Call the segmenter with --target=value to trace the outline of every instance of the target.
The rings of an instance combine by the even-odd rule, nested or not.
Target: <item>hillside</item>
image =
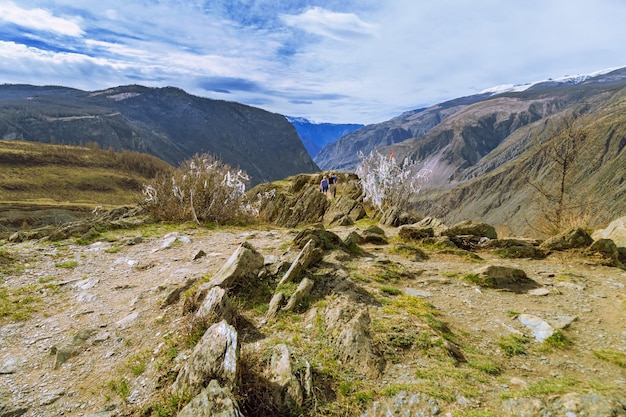
[[[0,241],[0,410],[8,416],[189,417],[224,415],[253,417],[282,416],[382,417],[392,415],[511,417],[545,415],[626,416],[626,360],[623,329],[626,276],[613,259],[591,249],[589,242],[567,249],[530,239],[497,238],[489,227],[435,224],[403,228],[375,227],[376,222],[365,217],[345,226],[300,226],[295,229],[270,226],[208,229],[190,225],[143,223],[137,218],[128,229],[102,227],[102,232],[52,241],[45,239]],[[317,178],[301,176],[271,186],[317,196]],[[329,212],[344,205],[352,191],[345,180],[336,200],[329,202]],[[281,208],[286,212],[308,210],[299,200]]]
[[[283,116],[238,103],[206,99],[190,95],[177,88],[150,88],[134,85],[117,87],[102,91],[87,92],[63,87],[39,87],[27,85],[1,85],[0,90],[0,138],[77,145],[96,141],[102,149],[128,150],[149,153],[175,165],[197,153],[211,153],[233,167],[239,167],[247,172],[253,184],[282,178],[302,172],[314,172],[318,170],[303,146],[294,128]]]
[[[529,234],[536,232],[529,224],[538,224],[541,211],[546,208],[533,184],[550,184],[546,178],[558,168],[553,160],[542,155],[548,142],[557,134],[557,127],[565,121],[575,119],[579,130],[585,134],[586,138],[568,179],[568,191],[582,198],[573,214],[593,227],[623,215],[626,203],[623,185],[625,172],[624,131],[624,96],[626,89],[626,68],[588,79],[580,83],[538,83],[524,91],[470,97],[407,113],[382,124],[367,126],[340,139],[320,152],[315,161],[324,169],[354,169],[358,161],[357,152],[378,149],[384,156],[392,151],[400,162],[405,156],[420,162],[420,166],[429,169],[432,174],[419,197],[418,209],[422,215],[431,215],[454,221],[469,218],[509,227],[512,233]]]
[[[90,148],[65,145],[54,145],[29,142],[0,140],[0,224],[0,235],[22,228],[30,228],[50,224],[56,225],[84,216],[98,206],[108,208],[126,205],[134,205],[143,199],[142,186],[148,183],[160,172],[173,167],[157,158],[150,155],[127,151],[119,153],[107,150],[102,150],[92,144]]]

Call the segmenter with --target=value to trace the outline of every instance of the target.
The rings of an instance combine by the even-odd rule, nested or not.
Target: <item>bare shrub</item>
[[[360,162],[356,172],[360,179],[364,194],[364,200],[370,203],[381,212],[393,207],[408,210],[412,200],[416,198],[422,188],[422,184],[430,179],[431,171],[426,169],[420,169],[417,161],[412,161],[407,158],[399,165],[394,155],[384,156],[377,151],[373,151],[367,156],[360,152],[359,156]]]
[[[183,162],[180,167],[169,174],[161,174],[156,177],[153,184],[145,186],[143,191],[146,198],[143,205],[156,220],[179,221],[193,221],[197,223],[228,223],[244,219],[247,213],[243,202],[249,178],[244,171],[234,169],[209,154],[196,155]]]

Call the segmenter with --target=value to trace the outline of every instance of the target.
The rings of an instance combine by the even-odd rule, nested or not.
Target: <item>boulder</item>
[[[584,248],[590,246],[593,242],[593,240],[589,234],[583,228],[571,228],[563,232],[544,241],[540,246],[541,249],[550,250],[556,250],[558,251],[577,248]]]
[[[295,292],[291,296],[288,301],[283,310],[288,311],[292,311],[309,296],[312,290],[315,282],[305,277],[300,283]]]
[[[427,417],[438,416],[442,413],[436,400],[423,393],[411,393],[404,391],[400,391],[396,396],[374,402],[360,417],[377,417],[400,416],[416,416]]]
[[[338,359],[347,365],[351,365],[355,371],[370,377],[379,377],[384,367],[384,360],[375,345],[370,333],[370,318],[367,308],[359,303],[355,303],[346,296],[341,296],[331,301],[324,311],[323,321],[331,340],[337,351]]]
[[[315,247],[325,250],[330,250],[340,248],[345,248],[344,243],[338,235],[330,231],[324,229],[324,228],[320,223],[320,225],[302,230],[295,236],[293,241],[295,246],[301,249],[307,244],[309,240],[313,240]]]
[[[410,241],[419,241],[426,238],[434,237],[434,231],[432,227],[425,226],[407,225],[401,225],[398,230],[398,236],[402,239]]]
[[[232,325],[234,314],[232,305],[226,291],[220,287],[212,287],[207,293],[204,301],[195,314],[196,318],[207,325],[223,320]]]
[[[51,349],[50,354],[54,356],[53,369],[57,369],[64,363],[71,358],[80,354],[87,348],[87,341],[98,332],[94,329],[85,329],[79,331],[58,345],[54,345]]]
[[[468,220],[456,224],[441,232],[442,235],[453,236],[460,236],[467,235],[480,238],[485,237],[491,239],[497,239],[497,234],[494,227],[488,224],[479,222],[475,222]]]
[[[525,326],[532,332],[533,336],[537,342],[542,342],[554,334],[555,330],[551,325],[539,317],[533,315],[527,314],[521,314],[517,317],[521,324]]]
[[[615,243],[617,247],[626,247],[626,215],[613,221],[604,229],[599,229],[593,232],[591,236],[594,240],[605,239],[611,239]]]
[[[283,292],[276,292],[270,301],[268,309],[265,316],[265,322],[275,317],[277,313],[282,307],[285,302],[285,296]]]
[[[207,387],[205,388],[184,407],[177,415],[177,417],[243,417],[236,400],[230,390],[226,388],[222,388],[216,380],[211,380]]]
[[[264,265],[264,259],[262,255],[256,251],[251,244],[244,241],[235,251],[222,267],[212,278],[209,282],[202,284],[195,293],[193,297],[190,297],[185,300],[184,311],[189,312],[195,312],[199,306],[203,304],[207,293],[212,288],[218,286],[226,290],[242,285],[246,284],[246,281],[252,280],[257,278],[261,269]]]
[[[610,239],[605,239],[601,238],[593,242],[589,248],[587,249],[587,253],[592,256],[599,257],[602,264],[613,266],[618,266],[620,259],[620,253],[618,248],[614,242]]]
[[[326,225],[339,225],[340,222],[346,223],[346,218],[353,222],[365,217],[366,217],[366,213],[362,203],[342,194],[332,202],[326,211],[323,218],[323,223]]]
[[[299,378],[295,375],[292,363],[291,353],[285,344],[280,344],[275,346],[266,371],[271,389],[271,394],[274,404],[280,412],[297,409],[303,405],[305,397],[303,388],[300,383]]]
[[[441,236],[443,231],[447,230],[448,226],[441,220],[437,218],[433,217],[426,217],[413,225],[419,227],[428,227],[432,228],[436,236]]]
[[[398,227],[400,226],[414,223],[418,221],[416,217],[405,211],[401,209],[396,207],[392,207],[384,212],[379,222],[381,224],[385,226]]]
[[[506,239],[490,239],[483,242],[479,242],[478,246],[482,249],[487,249],[491,250],[496,254],[504,258],[522,258],[541,259],[545,258],[548,254],[546,251],[538,248],[540,242],[533,240],[508,238]]]
[[[502,410],[505,416],[525,417],[546,416],[622,416],[626,415],[626,405],[619,400],[594,393],[567,393],[569,394],[550,396],[544,399],[534,398],[513,398],[505,400],[502,404]]]
[[[388,242],[384,230],[379,227],[375,226],[371,226],[364,230],[361,235],[362,237],[363,243],[382,244],[387,244]]]
[[[313,265],[321,260],[323,256],[323,251],[315,245],[314,239],[310,239],[299,253],[289,269],[281,279],[278,284],[279,286],[299,279],[303,271],[310,266]]]
[[[239,372],[238,365],[240,348],[237,331],[224,320],[208,328],[200,341],[193,350],[189,358],[179,373],[172,388],[175,393],[190,393],[196,395],[212,380],[217,380],[221,386],[227,388],[232,391],[236,390],[239,380]]]
[[[475,283],[483,287],[492,288],[506,289],[517,292],[526,291],[539,286],[534,280],[530,279],[524,271],[520,269],[503,266],[488,265],[473,271],[477,278]]]

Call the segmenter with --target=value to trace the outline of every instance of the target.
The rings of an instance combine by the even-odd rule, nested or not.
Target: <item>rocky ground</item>
[[[545,259],[503,258],[491,250],[447,250],[433,243],[410,243],[398,238],[398,228],[384,227],[386,242],[360,242],[358,251],[326,250],[321,261],[304,274],[313,282],[312,291],[292,311],[268,315],[269,304],[280,276],[301,250],[293,242],[300,230],[281,228],[235,228],[213,229],[152,224],[133,229],[104,232],[90,243],[71,238],[53,242],[44,239],[0,244],[0,416],[174,416],[188,400],[171,393],[170,387],[189,356],[194,342],[194,327],[183,307],[200,283],[209,281],[244,241],[264,257],[268,269],[264,279],[230,298],[238,315],[235,326],[240,334],[242,367],[268,364],[269,354],[262,353],[284,343],[295,361],[312,369],[304,399],[293,410],[277,409],[276,415],[346,415],[381,416],[388,412],[401,412],[397,404],[423,401],[422,415],[473,416],[528,415],[572,416],[595,415],[626,416],[626,270],[603,264],[577,250],[554,251]],[[319,342],[325,337],[317,322],[329,319],[331,306],[347,294],[364,308],[363,322],[367,348],[344,356]],[[492,288],[475,280],[486,266],[503,266],[524,272],[529,280]],[[242,413],[251,416],[255,400],[264,401],[251,382],[251,371],[242,370],[238,398]],[[361,235],[370,224],[359,224],[328,229],[344,240],[354,231]],[[554,337],[542,341],[541,328],[534,333],[528,322],[549,328]],[[333,341],[332,324],[326,323],[328,336]],[[257,416],[270,408],[257,404]]]

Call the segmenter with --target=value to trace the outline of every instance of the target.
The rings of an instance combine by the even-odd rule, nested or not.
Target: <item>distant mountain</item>
[[[314,172],[319,170],[302,144],[294,127],[281,115],[237,103],[207,99],[191,95],[177,88],[151,88],[135,85],[117,87],[106,90],[89,92],[63,87],[50,86],[42,87],[27,85],[0,85],[0,138],[81,145],[96,141],[102,149],[129,150],[152,154],[174,165],[198,153],[209,152],[234,167],[240,167],[251,176],[253,184],[280,179],[303,172]]]
[[[585,153],[576,160],[589,162],[576,165],[576,188],[595,205],[595,221],[604,221],[624,214],[626,203],[626,117],[626,67],[594,76],[543,81],[514,90],[498,89],[405,113],[387,122],[368,126],[347,135],[322,149],[315,159],[321,169],[353,171],[359,162],[357,153],[377,149],[383,154],[394,153],[399,160],[408,156],[433,172],[420,197],[420,213],[442,217],[451,222],[467,219],[483,220],[498,224],[507,224],[513,232],[526,233],[542,209],[536,205],[538,191],[529,183],[542,181],[555,163],[542,155],[537,143],[552,140],[553,128],[562,120],[578,116],[586,134]]]
[[[324,146],[332,143],[341,137],[364,126],[361,124],[344,124],[322,123],[311,122],[305,118],[287,116],[287,120],[293,124],[303,144],[312,158],[314,158]]]

